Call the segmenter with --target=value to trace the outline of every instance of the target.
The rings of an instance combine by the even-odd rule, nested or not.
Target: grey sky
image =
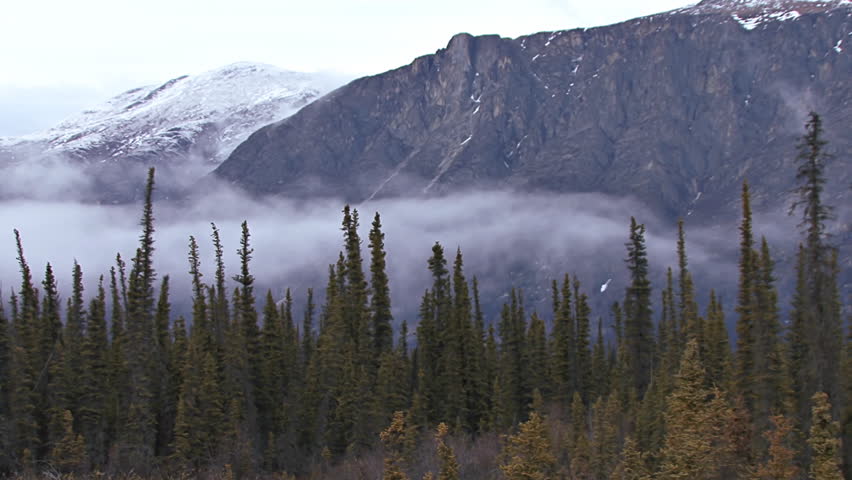
[[[442,48],[454,33],[496,34],[511,37],[542,31],[601,25],[684,6],[690,0],[650,0],[643,2],[616,0],[605,2],[538,0],[515,1],[501,0],[310,0],[207,0],[203,1],[151,0],[130,3],[111,0],[95,0],[30,2],[14,0],[3,5],[0,28],[0,135],[18,135],[50,126],[69,115],[131,87],[163,81],[179,75],[197,73],[238,61],[257,61],[299,71],[328,71],[354,76],[377,73],[409,63],[414,58]]]

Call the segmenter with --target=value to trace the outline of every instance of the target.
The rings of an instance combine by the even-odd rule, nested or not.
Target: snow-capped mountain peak
[[[330,90],[332,82],[318,75],[287,71],[267,64],[240,62],[196,75],[177,77],[158,85],[151,85],[128,90],[43,132],[16,138],[2,140],[7,148],[23,145],[42,145],[41,151],[49,155],[62,155],[90,162],[109,162],[127,159],[161,162],[188,155],[195,155],[214,166],[224,160],[236,146],[263,125],[281,120]]]

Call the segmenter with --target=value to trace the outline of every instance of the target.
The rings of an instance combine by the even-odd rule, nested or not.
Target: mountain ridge
[[[675,218],[701,209],[706,216],[735,213],[739,185],[744,178],[753,177],[758,206],[791,187],[796,143],[808,108],[825,109],[826,125],[842,124],[852,119],[849,82],[852,66],[843,45],[852,24],[849,1],[827,2],[762,2],[778,9],[801,4],[814,10],[809,13],[769,16],[744,26],[752,18],[729,9],[711,8],[708,3],[602,27],[546,32],[509,39],[493,36],[455,35],[445,48],[389,72],[356,80],[292,117],[256,132],[216,169],[215,175],[254,193],[294,196],[337,195],[354,202],[386,196],[438,194],[471,187],[638,193],[641,200]],[[829,128],[831,146],[847,152],[850,141]],[[848,182],[848,170],[839,173]]]

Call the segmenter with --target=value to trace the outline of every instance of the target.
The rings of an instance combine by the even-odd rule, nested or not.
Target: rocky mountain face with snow
[[[284,119],[338,84],[315,75],[286,71],[269,65],[249,63],[238,63],[197,75],[177,77],[162,84],[136,88],[123,93],[44,132],[17,138],[0,138],[0,161],[5,168],[24,162],[62,162],[84,167],[86,175],[94,184],[92,199],[102,201],[126,201],[137,197],[146,166],[157,165],[166,192],[181,190],[217,166],[254,131],[265,125]]]
[[[609,26],[534,34],[515,39],[459,34],[444,48],[399,69],[354,81],[283,121],[260,129],[215,170],[215,175],[257,194],[300,196],[335,194],[356,202],[379,197],[437,194],[475,187],[568,192],[592,191],[634,196],[671,218],[696,214],[706,219],[737,214],[741,181],[750,180],[757,206],[778,204],[793,184],[795,148],[811,108],[823,115],[831,149],[837,154],[829,167],[831,196],[850,185],[849,154],[852,150],[848,127],[852,121],[852,4],[847,0],[823,2],[719,0]]]

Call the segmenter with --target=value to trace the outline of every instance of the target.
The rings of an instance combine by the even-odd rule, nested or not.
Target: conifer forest
[[[14,231],[21,283],[4,292],[0,320],[0,475],[12,478],[407,479],[497,479],[520,480],[595,479],[795,479],[836,480],[852,477],[852,338],[848,299],[840,298],[838,249],[828,233],[835,218],[824,197],[826,144],[819,115],[811,113],[797,151],[796,189],[787,200],[800,225],[786,237],[797,250],[794,294],[779,296],[770,244],[754,235],[748,183],[742,185],[737,296],[728,332],[723,305],[710,285],[695,286],[689,269],[689,240],[682,221],[678,223],[677,264],[668,268],[665,285],[651,285],[642,219],[626,217],[624,259],[631,283],[607,312],[593,312],[582,280],[570,274],[552,281],[552,312],[532,312],[525,308],[523,290],[513,289],[496,319],[486,317],[477,277],[465,270],[462,250],[448,251],[438,242],[422,256],[432,282],[423,293],[416,322],[394,319],[381,216],[376,212],[363,239],[359,210],[345,206],[342,212],[342,245],[337,263],[328,266],[325,291],[290,292],[282,299],[254,288],[252,235],[246,222],[238,242],[239,266],[224,265],[225,242],[215,224],[203,236],[187,238],[187,278],[171,278],[154,270],[155,240],[154,169],[149,171],[137,251],[130,260],[117,255],[111,270],[100,275],[95,291],[83,287],[84,266],[74,264],[70,292],[58,292],[56,272],[47,263],[40,283],[26,259],[26,232]],[[170,284],[191,281],[191,318],[173,314]],[[199,242],[212,242],[215,258],[200,258]],[[201,275],[201,262],[216,266],[213,279]]]

